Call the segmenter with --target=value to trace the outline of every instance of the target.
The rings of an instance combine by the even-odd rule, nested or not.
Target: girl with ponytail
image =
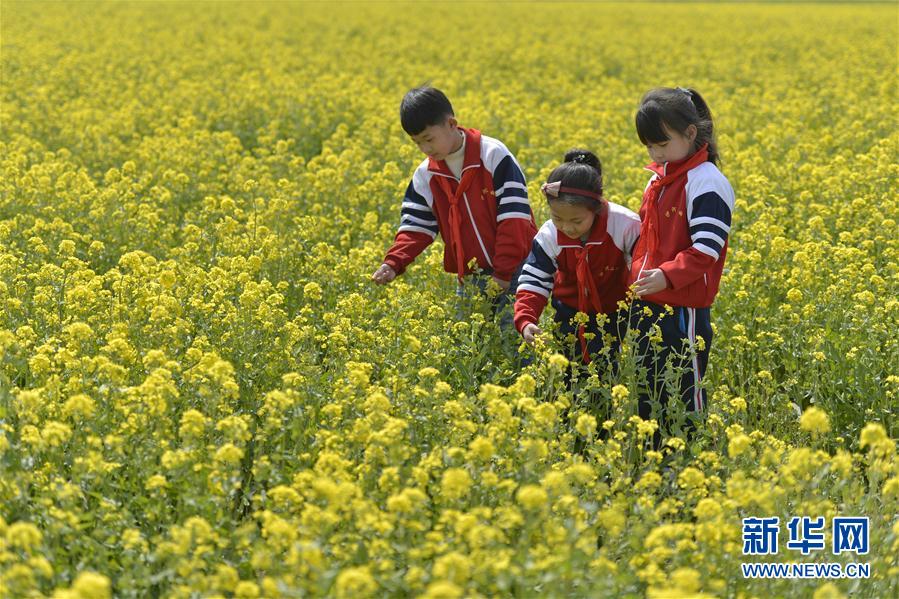
[[[642,361],[648,372],[648,388],[639,398],[640,416],[645,419],[658,418],[663,429],[668,429],[669,388],[664,381],[667,360],[672,357],[682,370],[679,400],[691,414],[685,431],[689,438],[694,429],[696,417],[706,410],[706,393],[702,386],[712,341],[710,307],[717,293],[727,251],[735,198],[731,185],[718,168],[719,157],[711,112],[706,102],[695,89],[679,88],[656,88],[644,95],[635,117],[637,134],[653,162],[646,168],[653,173],[644,192],[640,213],[641,233],[634,250],[630,279],[637,298],[633,304],[631,326],[638,329],[641,341],[638,346]],[[661,343],[650,343],[654,323],[661,329]],[[658,431],[653,442],[657,446],[661,442]]]

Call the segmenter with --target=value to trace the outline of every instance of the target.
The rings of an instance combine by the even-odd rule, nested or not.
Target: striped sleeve
[[[528,195],[526,181],[523,171],[513,155],[507,147],[497,139],[484,135],[481,139],[481,159],[492,177],[497,206],[497,223],[510,219],[520,218],[531,221],[531,210]]]
[[[554,277],[557,270],[557,257],[559,253],[556,230],[552,222],[548,221],[538,232],[532,242],[532,248],[523,265],[517,282],[513,321],[516,329],[521,333],[528,324],[537,324],[554,286]]]
[[[497,203],[497,222],[512,218],[531,219],[531,211],[525,178],[521,169],[514,159],[511,154],[507,154],[500,161],[493,172],[494,189]]]
[[[494,274],[501,280],[508,280],[523,262],[528,254],[536,229],[533,219],[526,186],[526,182],[522,169],[507,147],[498,140],[487,136],[481,136],[481,158],[492,179],[496,205],[496,232],[493,253]]]
[[[428,234],[433,240],[439,231],[438,223],[431,207],[432,197],[427,180],[419,168],[415,173],[406,190],[401,209],[401,221],[398,232],[418,232]]]
[[[711,168],[706,167],[687,183],[687,211],[689,230],[693,246],[698,251],[709,256],[717,261],[727,240],[730,231],[734,198],[733,190],[727,181],[711,163],[707,163]]]
[[[389,265],[398,274],[402,274],[408,265],[434,241],[439,230],[438,223],[431,207],[433,201],[427,176],[420,166],[414,174],[407,188],[401,207],[401,221],[393,242],[382,263]]]
[[[517,291],[530,291],[548,298],[553,289],[554,281],[554,276],[557,270],[557,258],[559,251],[555,229],[550,220],[539,230],[532,243],[532,248],[523,265],[518,281]]]

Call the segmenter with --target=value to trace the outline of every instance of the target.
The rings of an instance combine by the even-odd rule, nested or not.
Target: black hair
[[[643,97],[635,117],[637,133],[640,140],[644,145],[663,142],[669,139],[662,125],[683,135],[691,124],[698,128],[693,148],[694,152],[708,142],[708,161],[718,165],[720,159],[715,138],[712,115],[706,102],[697,91],[689,88],[656,88],[646,93]]]
[[[603,191],[602,169],[600,159],[593,153],[587,150],[574,148],[568,151],[564,157],[564,162],[553,170],[547,179],[547,183],[561,182],[561,186],[578,189],[602,195]],[[555,202],[559,201],[574,205],[578,205],[598,213],[604,203],[591,197],[576,194],[561,192],[557,198],[549,198],[549,201]]]
[[[428,127],[433,125],[442,124],[446,118],[454,116],[452,105],[444,93],[437,89],[429,86],[424,86],[411,89],[403,97],[400,108],[400,116],[402,127],[410,136],[419,134]]]

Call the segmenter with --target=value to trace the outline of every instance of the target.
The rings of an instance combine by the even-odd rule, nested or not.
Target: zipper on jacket
[[[586,241],[579,239],[581,244],[581,248],[585,251],[585,262],[589,263],[589,252],[586,248]],[[586,298],[589,294],[589,288],[587,285],[584,290],[584,295]]]
[[[474,230],[480,246],[485,257],[487,261],[491,268],[493,267],[492,261],[489,255],[486,250],[485,246],[481,237],[472,213],[470,207],[466,192],[463,192],[463,198]]]
[[[493,263],[487,251],[472,214],[466,192],[463,192],[463,198],[465,201],[466,208],[480,247],[490,267],[493,268]],[[461,179],[454,176],[449,176],[436,172],[433,174],[456,180],[458,185],[461,183]],[[461,172],[463,172],[468,169],[477,167],[479,165],[470,165],[470,166],[463,168]],[[457,266],[462,270],[467,266],[465,265],[461,265]]]
[[[644,271],[645,265],[648,259],[649,255],[648,250],[644,257],[644,259],[637,277],[638,280]],[[668,187],[663,187],[660,192],[659,197],[657,201],[657,205],[661,200],[663,195],[667,188]],[[655,209],[657,207],[650,207],[651,209]]]

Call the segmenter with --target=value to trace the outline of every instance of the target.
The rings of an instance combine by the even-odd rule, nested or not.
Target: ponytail
[[[714,164],[718,164],[720,160],[714,133],[714,127],[713,118],[709,107],[698,91],[691,88],[686,89],[689,94],[699,116],[699,121],[696,125],[697,129],[696,147],[700,147],[704,144],[708,143],[708,160]]]

